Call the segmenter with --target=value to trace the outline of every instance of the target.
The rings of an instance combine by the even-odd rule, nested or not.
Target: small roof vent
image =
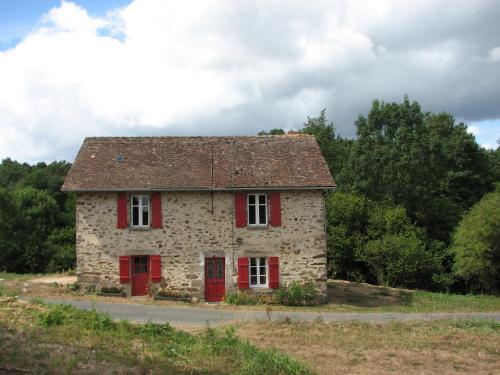
[[[118,155],[116,155],[115,160],[116,161],[121,162],[125,161],[125,156],[120,154]]]

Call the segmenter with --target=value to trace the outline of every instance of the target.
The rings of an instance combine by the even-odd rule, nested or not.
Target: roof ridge
[[[285,135],[224,135],[202,136],[88,136],[84,139],[181,139],[179,138],[188,139],[221,139],[226,138],[230,139],[239,138],[265,138],[288,139],[294,139],[304,137],[314,137],[314,135],[307,134],[293,135],[289,135],[283,134]]]

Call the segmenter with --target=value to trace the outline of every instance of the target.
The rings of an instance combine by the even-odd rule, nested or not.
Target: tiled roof
[[[94,137],[85,139],[73,166],[67,176],[62,190],[67,191],[155,190],[215,190],[247,188],[334,188],[335,184],[314,137],[306,135],[296,136],[248,136],[226,137]],[[121,161],[117,161],[119,155],[125,158]]]

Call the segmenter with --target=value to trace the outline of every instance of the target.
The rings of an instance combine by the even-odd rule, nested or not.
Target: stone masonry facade
[[[130,296],[130,284],[120,284],[119,271],[119,255],[161,255],[162,285],[173,292],[186,293],[204,300],[204,267],[205,257],[225,257],[225,291],[237,289],[237,257],[279,256],[280,283],[286,285],[295,280],[301,282],[314,281],[322,295],[326,295],[327,268],[324,197],[321,190],[283,190],[281,194],[281,209],[282,225],[278,227],[254,228],[236,228],[234,214],[234,192],[194,192],[182,191],[162,193],[163,229],[117,229],[117,193],[77,193],[76,216],[77,240],[77,271],[78,281],[84,288],[93,287],[97,289],[104,287],[123,286]]]

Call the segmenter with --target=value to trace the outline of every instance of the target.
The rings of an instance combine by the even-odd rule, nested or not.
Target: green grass
[[[320,311],[343,312],[400,312],[404,313],[419,312],[487,312],[500,311],[500,297],[489,295],[464,295],[445,293],[436,293],[417,290],[413,292],[413,297],[407,301],[403,301],[399,304],[377,305],[376,303],[371,306],[359,306],[356,302],[346,303],[333,303],[319,307]],[[363,299],[371,298],[364,296]]]
[[[37,277],[41,277],[46,275],[48,274],[23,274],[11,273],[0,271],[0,279],[2,279],[8,281],[24,281]]]
[[[410,311],[413,309],[417,311],[471,311],[500,311],[500,297],[489,295],[462,295],[446,293],[435,293],[423,291],[415,291],[413,301],[409,306],[405,306],[406,309]]]
[[[36,304],[27,309],[22,307],[21,315],[18,309],[9,314],[1,308],[0,335],[6,331],[17,337],[29,336],[29,345],[17,345],[18,348],[31,348],[32,352],[21,356],[11,351],[7,357],[8,364],[37,370],[46,367],[48,372],[53,368],[62,367],[71,372],[78,368],[79,364],[91,362],[98,367],[104,365],[108,368],[119,366],[144,372],[177,374],[192,373],[225,374],[309,374],[309,370],[291,357],[273,349],[260,349],[249,343],[238,338],[233,327],[222,329],[206,328],[202,333],[195,335],[173,328],[167,323],[163,324],[149,323],[137,325],[124,321],[114,322],[109,315],[90,311],[78,310],[68,305],[50,305]],[[36,359],[38,354],[40,361],[47,361],[47,357],[42,354],[47,342],[62,347],[69,353],[66,357],[56,350],[50,353],[50,362],[37,367]],[[11,346],[16,347],[9,338],[8,348],[0,344],[0,352],[5,351]],[[2,325],[11,325],[7,330]],[[0,355],[0,364],[5,365]]]

